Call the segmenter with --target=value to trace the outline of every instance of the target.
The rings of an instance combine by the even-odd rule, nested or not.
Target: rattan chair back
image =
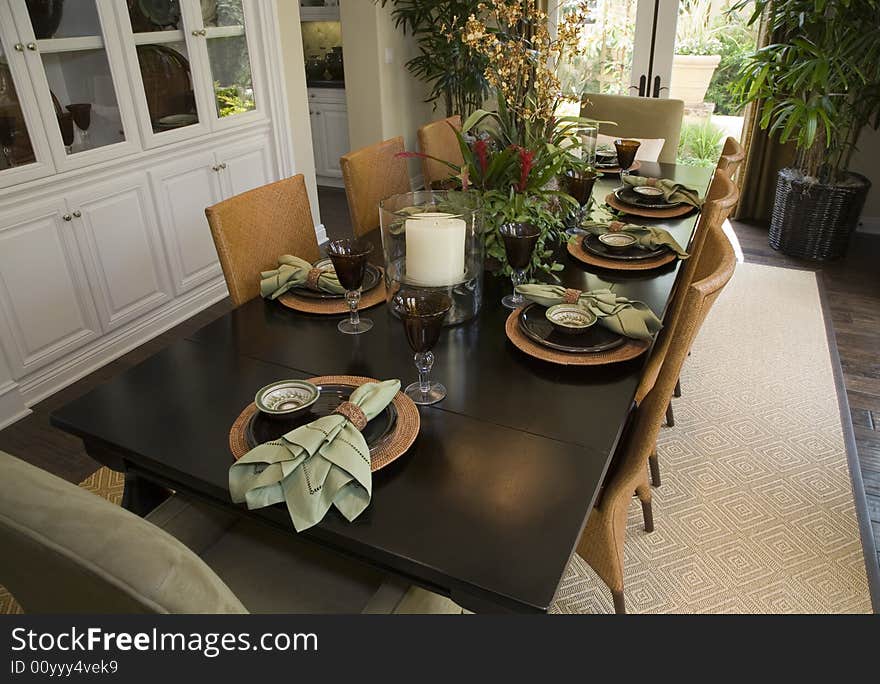
[[[260,272],[276,268],[281,254],[291,254],[312,262],[319,258],[319,249],[303,175],[298,175],[257,188],[225,200],[205,210],[231,299],[237,307],[257,296],[260,291]]]
[[[411,192],[407,161],[398,155],[405,151],[403,137],[396,137],[349,153],[341,157],[340,160],[354,235],[359,237],[379,227],[379,201],[393,195]]]
[[[449,162],[460,168],[464,163],[463,158],[457,137],[453,129],[460,130],[462,125],[461,118],[457,115],[441,120],[432,122],[421,127],[418,131],[418,141],[420,152],[429,156]],[[422,169],[425,188],[430,188],[437,184],[442,184],[450,179],[454,174],[449,167],[432,159],[422,159]]]
[[[653,530],[653,520],[649,518],[651,491],[647,473],[647,461],[654,448],[666,407],[671,398],[684,361],[709,310],[733,274],[736,262],[734,251],[719,224],[711,224],[708,230],[693,282],[686,288],[679,322],[664,357],[657,380],[645,399],[638,408],[626,432],[599,504],[592,512],[576,551],[592,567],[611,590],[617,612],[625,612],[623,599],[624,541],[628,509],[634,493],[646,504],[646,529]]]
[[[739,142],[734,137],[728,137],[725,141],[719,161],[717,165],[717,169],[725,171],[731,179],[734,177],[739,167],[745,158],[745,150]]]

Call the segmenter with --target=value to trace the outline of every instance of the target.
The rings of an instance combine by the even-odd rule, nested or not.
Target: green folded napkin
[[[635,339],[650,340],[663,325],[646,304],[619,296],[608,289],[597,289],[580,293],[576,303],[596,315],[599,323],[618,334]],[[566,288],[556,285],[534,284],[517,285],[516,290],[526,298],[540,305],[547,307],[566,302]]]
[[[625,185],[635,187],[649,185],[654,186],[662,190],[664,199],[668,202],[673,203],[685,203],[700,209],[702,205],[702,201],[697,191],[685,185],[670,180],[649,178],[640,176],[626,175],[621,179]]]
[[[685,260],[690,256],[681,247],[668,231],[658,227],[633,224],[616,221],[604,222],[585,221],[580,225],[583,229],[592,234],[597,236],[610,232],[621,232],[631,235],[637,239],[637,244],[640,248],[650,251],[662,246],[666,247],[675,252],[679,259]]]
[[[300,258],[289,255],[282,255],[279,259],[279,268],[261,273],[261,296],[273,300],[293,288],[307,283],[309,274],[313,267],[310,263]],[[340,285],[334,270],[327,270],[317,278],[317,286],[318,290],[334,294],[345,294],[345,288]]]
[[[237,503],[245,502],[250,510],[285,502],[296,530],[302,531],[318,523],[333,504],[351,522],[369,505],[371,494],[371,464],[368,446],[361,432],[343,415],[334,413],[292,430],[279,439],[255,447],[229,468],[229,486],[232,500]],[[363,384],[353,391],[348,401],[359,407],[368,421],[381,413],[393,399],[400,387],[399,379]]]

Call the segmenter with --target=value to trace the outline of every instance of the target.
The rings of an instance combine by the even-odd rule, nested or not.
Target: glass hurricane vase
[[[456,191],[426,190],[391,196],[382,201],[379,208],[388,304],[401,288],[444,294],[450,298],[451,306],[444,325],[454,325],[477,316],[482,302],[484,253],[477,199],[471,193]]]

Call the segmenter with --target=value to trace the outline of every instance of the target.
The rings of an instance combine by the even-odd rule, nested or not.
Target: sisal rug
[[[657,446],[663,485],[653,490],[655,532],[644,533],[639,505],[634,502],[630,508],[625,549],[625,600],[630,613],[826,613],[871,612],[871,604],[829,348],[816,278],[814,273],[741,263],[710,313],[681,375],[683,397],[674,400],[676,427],[663,429]],[[563,578],[552,611],[560,613],[613,613],[610,593],[588,565],[574,556]]]
[[[655,533],[644,533],[639,505],[631,505],[625,549],[626,603],[630,613],[812,613],[871,612],[871,606],[830,357],[816,279],[813,273],[740,263],[734,277],[712,309],[682,374],[683,397],[675,401],[676,427],[662,430],[658,446],[663,482],[654,492]],[[613,613],[610,593],[591,569],[575,555],[562,581],[552,611],[558,613]],[[122,475],[102,468],[80,485],[118,504],[122,500]],[[12,597],[0,586],[0,613],[20,612]]]

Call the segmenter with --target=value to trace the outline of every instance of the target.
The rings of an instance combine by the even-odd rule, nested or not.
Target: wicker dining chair
[[[694,281],[685,288],[675,334],[657,341],[661,348],[653,350],[652,356],[662,358],[657,380],[635,412],[634,418],[625,434],[623,443],[599,503],[592,512],[577,547],[577,552],[596,572],[611,591],[616,613],[625,613],[624,588],[624,543],[628,508],[635,492],[642,503],[646,532],[653,531],[652,497],[645,463],[654,450],[663,414],[672,394],[685,358],[710,308],[733,274],[736,262],[734,251],[719,225],[711,223],[706,232],[705,243],[698,261]]]
[[[689,249],[690,257],[682,263],[682,269],[664,319],[664,325],[654,349],[662,348],[663,339],[675,336],[683,304],[684,297],[699,265],[706,238],[712,228],[721,231],[723,224],[739,198],[739,190],[724,170],[718,169],[714,175],[705,199]],[[635,402],[639,405],[652,388],[660,370],[664,358],[655,352],[649,360],[636,393]],[[658,458],[653,454],[649,461],[653,486],[660,486],[661,482]],[[667,426],[671,427],[675,424],[671,398],[664,413]],[[680,386],[676,381],[673,396],[680,396]]]
[[[444,160],[461,167],[464,163],[458,140],[453,129],[461,130],[462,124],[460,116],[457,115],[429,123],[418,129],[418,140],[420,152],[435,158]],[[430,188],[437,184],[442,184],[453,175],[452,170],[447,166],[432,159],[422,159],[422,169],[425,188]]]
[[[581,106],[581,116],[600,121],[611,121],[615,124],[600,124],[599,133],[619,138],[626,137],[645,139],[665,139],[658,161],[662,163],[675,163],[679,144],[685,104],[681,100],[586,93],[583,98]]]
[[[411,191],[407,161],[397,155],[405,151],[403,137],[396,137],[349,153],[341,157],[340,162],[354,235],[359,237],[379,227],[379,202],[392,195],[406,193]]]
[[[739,167],[745,158],[745,150],[741,144],[733,137],[728,137],[727,136],[716,168],[725,171],[730,178],[734,177]]]
[[[205,209],[206,214],[231,299],[237,307],[259,295],[260,289],[260,272],[276,268],[279,255],[291,254],[312,262],[319,258],[320,253],[303,175],[298,175],[262,186],[223,201]]]

